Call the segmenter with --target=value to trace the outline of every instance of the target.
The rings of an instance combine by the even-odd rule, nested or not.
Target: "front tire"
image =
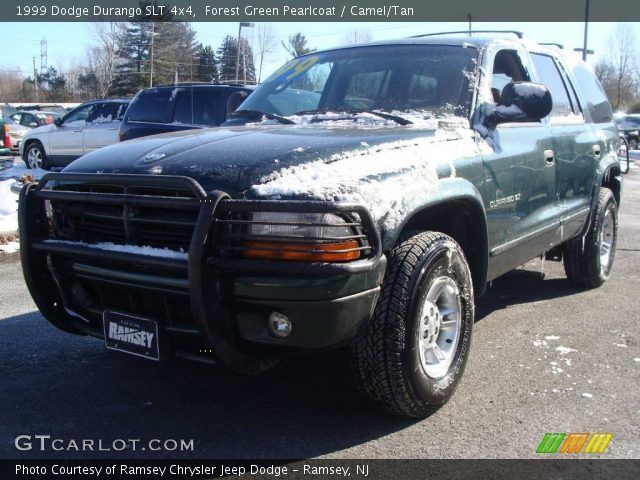
[[[570,282],[576,285],[589,288],[599,287],[609,278],[612,268],[616,249],[618,229],[618,213],[616,201],[610,189],[603,187],[600,190],[598,202],[591,226],[585,236],[581,236],[568,241],[565,247],[564,266],[566,274]]]
[[[26,146],[25,153],[25,157],[24,159],[25,163],[29,169],[46,169],[46,154],[42,145],[38,142],[33,142]]]
[[[449,236],[436,232],[424,232],[411,237],[401,243],[390,252],[388,265],[379,300],[366,332],[354,344],[353,349],[356,378],[361,389],[373,403],[385,411],[406,417],[421,418],[428,416],[453,395],[464,369],[468,355],[474,318],[474,306],[473,289],[469,267],[460,246]]]

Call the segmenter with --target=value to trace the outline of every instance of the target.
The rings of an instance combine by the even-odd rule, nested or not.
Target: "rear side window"
[[[101,104],[92,112],[91,116],[87,121],[91,123],[106,123],[116,121],[122,118],[124,104],[115,102],[110,102]]]
[[[158,123],[169,123],[171,120],[172,102],[174,94],[177,93],[177,89],[167,88],[159,89],[153,88],[141,92],[133,101],[128,109],[127,118],[128,121],[134,121]]]
[[[225,100],[223,92],[214,90],[197,88],[195,89],[180,89],[178,93],[175,108],[173,123],[194,125],[213,126],[220,124],[224,116]]]
[[[559,118],[572,116],[576,112],[573,107],[567,89],[556,64],[552,57],[546,55],[532,54],[532,58],[541,83],[545,85],[550,91],[553,103],[551,118]]]
[[[604,91],[598,80],[588,67],[583,64],[578,64],[573,67],[573,71],[577,84],[578,89],[582,95],[584,109],[588,111],[593,123],[610,123],[613,119],[613,113],[611,107]]]

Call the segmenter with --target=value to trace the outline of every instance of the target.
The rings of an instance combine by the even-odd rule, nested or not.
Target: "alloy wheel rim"
[[[600,230],[599,241],[600,263],[601,271],[604,271],[608,268],[611,257],[614,239],[614,220],[610,209],[607,209],[603,219],[602,226]]]
[[[31,149],[30,149],[27,156],[27,160],[29,164],[32,168],[40,168],[42,164],[42,155],[39,149],[37,148],[33,148]]]
[[[435,279],[430,286],[423,300],[420,310],[418,333],[418,346],[421,366],[428,377],[435,379],[444,377],[448,371],[453,361],[459,340],[462,321],[462,309],[458,287],[451,277],[443,276]]]

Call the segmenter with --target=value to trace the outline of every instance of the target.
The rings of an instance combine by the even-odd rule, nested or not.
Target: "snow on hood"
[[[379,225],[388,231],[396,229],[407,215],[421,204],[428,195],[438,190],[439,178],[454,178],[456,174],[454,160],[478,156],[479,150],[469,129],[441,129],[437,130],[434,136],[386,143],[371,147],[363,142],[364,149],[346,152],[312,162],[281,169],[261,179],[261,183],[251,187],[251,194],[263,198],[302,197],[319,200],[351,201],[365,205]]]

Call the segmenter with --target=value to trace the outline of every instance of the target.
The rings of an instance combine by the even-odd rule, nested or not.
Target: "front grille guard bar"
[[[369,211],[361,205],[349,202],[332,202],[305,200],[232,200],[223,192],[206,192],[193,178],[178,176],[163,176],[119,174],[50,173],[42,177],[32,193],[42,200],[64,201],[83,203],[118,205],[126,207],[150,207],[197,210],[199,214],[190,247],[189,262],[207,260],[210,267],[218,270],[263,271],[282,273],[320,275],[330,275],[342,273],[355,273],[369,270],[381,257],[381,240]],[[230,214],[251,212],[328,213],[347,215],[357,215],[358,221],[345,224],[361,226],[362,230],[352,238],[369,241],[364,251],[368,251],[367,258],[345,263],[327,263],[289,262],[240,258],[232,259],[217,258],[204,248],[203,241],[212,246],[215,241],[211,236],[210,230],[215,230],[216,223],[224,224],[230,221],[223,216]],[[123,186],[126,193],[127,187],[154,187],[172,189],[188,190],[194,197],[175,197],[119,193],[90,192],[65,190],[63,186],[75,184],[110,185]],[[83,244],[81,249],[71,245],[53,244],[42,237],[32,239],[32,246],[41,251],[53,251],[71,254],[75,252],[85,257],[93,257],[106,260],[112,253],[108,251],[95,249]],[[171,261],[119,252],[118,259],[135,258],[140,263],[177,269],[181,263],[186,267],[186,262]],[[198,258],[194,258],[194,247],[202,253]],[[53,185],[59,189],[48,188]]]
[[[64,246],[48,239],[50,234],[45,202],[56,191],[56,200],[83,201],[99,198],[123,205],[140,203],[140,198],[150,199],[155,206],[185,205],[185,198],[157,197],[150,195],[107,194],[46,189],[53,182],[59,186],[75,182],[80,183],[107,184],[189,189],[195,196],[190,203],[198,202],[198,216],[188,252],[188,260],[164,262],[158,258],[118,252],[117,261],[129,260],[135,264],[175,269],[186,266],[189,283],[189,294],[193,317],[203,343],[213,348],[218,358],[235,370],[241,372],[251,372],[261,368],[255,357],[239,351],[235,344],[235,337],[230,320],[231,316],[222,298],[219,270],[231,270],[281,274],[328,275],[345,274],[371,271],[382,261],[381,240],[372,218],[367,209],[360,205],[343,202],[249,200],[231,200],[226,193],[217,191],[206,193],[196,181],[187,177],[113,174],[50,173],[44,176],[38,184],[25,185],[21,191],[19,203],[20,252],[26,284],[38,308],[49,321],[61,329],[74,333],[83,333],[82,328],[74,328],[78,321],[66,311],[60,290],[48,267],[50,253],[106,260],[114,260],[111,252],[93,248],[89,245]],[[284,262],[248,259],[217,260],[209,258],[216,219],[224,213],[234,211],[296,212],[315,213],[332,213],[357,215],[372,251],[368,258],[340,264],[322,263]]]

